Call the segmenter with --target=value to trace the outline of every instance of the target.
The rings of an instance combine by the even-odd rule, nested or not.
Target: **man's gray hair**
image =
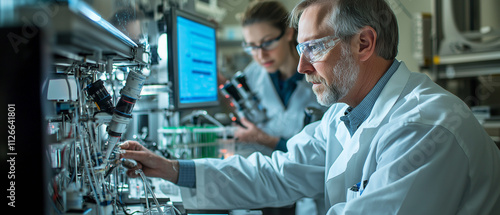
[[[300,17],[306,8],[314,4],[321,4],[327,6],[331,6],[330,13],[330,18],[327,24],[336,31],[336,36],[340,38],[344,43],[349,42],[352,37],[359,32],[360,29],[366,26],[370,26],[377,32],[376,53],[383,58],[387,60],[394,60],[398,52],[398,25],[395,15],[390,7],[385,0],[302,0],[291,12],[289,19],[290,26],[297,29]]]

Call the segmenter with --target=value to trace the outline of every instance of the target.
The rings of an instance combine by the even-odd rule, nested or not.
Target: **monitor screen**
[[[173,101],[175,109],[194,108],[203,108],[218,105],[217,66],[216,25],[202,18],[181,10],[172,8],[170,11],[170,21],[167,25],[168,30],[169,52],[169,77],[173,84]]]

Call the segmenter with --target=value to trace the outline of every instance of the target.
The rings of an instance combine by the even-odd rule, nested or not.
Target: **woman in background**
[[[235,135],[237,139],[236,154],[247,156],[256,151],[269,155],[275,150],[287,152],[286,141],[301,130],[304,126],[305,109],[309,107],[321,110],[321,114],[326,111],[326,107],[322,107],[316,100],[311,84],[306,81],[304,75],[297,72],[299,56],[296,50],[296,31],[288,25],[287,20],[288,12],[284,5],[278,1],[258,1],[250,4],[241,16],[241,22],[244,40],[243,45],[244,50],[253,57],[253,62],[248,65],[243,72],[251,89],[260,100],[260,104],[265,108],[268,121],[254,124],[251,119],[242,118],[241,122],[245,127],[238,126]],[[297,202],[297,214],[307,214],[311,215],[316,213],[315,205],[311,198]]]
[[[304,126],[305,108],[312,107],[323,111],[327,109],[321,106],[316,100],[311,84],[306,81],[304,75],[297,72],[299,56],[295,48],[297,44],[295,30],[289,27],[287,21],[288,12],[282,3],[275,1],[257,1],[248,6],[241,18],[244,39],[243,46],[244,50],[253,57],[253,62],[248,65],[243,72],[252,91],[256,93],[261,105],[265,108],[268,120],[262,123],[253,124],[251,119],[241,119],[242,123],[246,128],[239,126],[235,133],[235,138],[247,144],[238,144],[239,154],[246,156],[255,151],[269,155],[275,150],[287,151],[286,142],[289,138],[298,133]]]

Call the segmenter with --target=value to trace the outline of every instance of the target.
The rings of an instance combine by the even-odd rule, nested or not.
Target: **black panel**
[[[43,122],[42,116],[43,106],[43,100],[41,96],[42,82],[45,71],[45,66],[48,62],[44,59],[49,56],[44,48],[47,43],[43,42],[42,30],[26,26],[19,27],[0,28],[0,127],[2,145],[0,153],[2,171],[2,209],[2,214],[48,214],[46,203],[47,178],[44,173],[48,173],[45,160],[44,133],[47,129]],[[10,189],[12,191],[15,208],[8,205],[11,201],[8,196],[12,196]],[[10,149],[8,139],[11,134],[16,137],[9,138],[16,141],[11,142]],[[15,162],[8,162],[8,160],[15,160]],[[10,172],[11,168],[15,171]]]

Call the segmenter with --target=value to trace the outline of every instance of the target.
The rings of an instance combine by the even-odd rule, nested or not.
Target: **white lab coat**
[[[340,118],[347,106],[343,104],[334,104],[325,114],[321,121],[307,126],[297,135],[287,142],[289,153],[274,152],[272,158],[255,153],[247,159],[237,156],[224,160],[196,160],[196,189],[181,188],[185,208],[242,208],[286,205],[304,196],[324,195],[326,214],[500,214],[500,152],[463,102],[434,83],[425,74],[411,73],[402,62],[381,93],[368,118],[351,137]],[[362,194],[347,191],[352,185],[365,180],[369,181]]]
[[[314,107],[326,111],[327,108],[319,104],[312,89],[312,85],[305,80],[305,78],[297,82],[297,86],[289,99],[286,109],[282,102],[273,84],[268,72],[256,62],[254,61],[245,68],[244,72],[248,85],[260,100],[260,104],[265,108],[268,121],[257,124],[260,129],[272,136],[288,139],[300,132],[304,126],[303,122],[305,115],[304,111],[306,107]],[[265,155],[271,155],[273,150],[265,146],[254,143],[252,144],[237,144],[236,153],[246,157],[256,151],[260,152]]]

